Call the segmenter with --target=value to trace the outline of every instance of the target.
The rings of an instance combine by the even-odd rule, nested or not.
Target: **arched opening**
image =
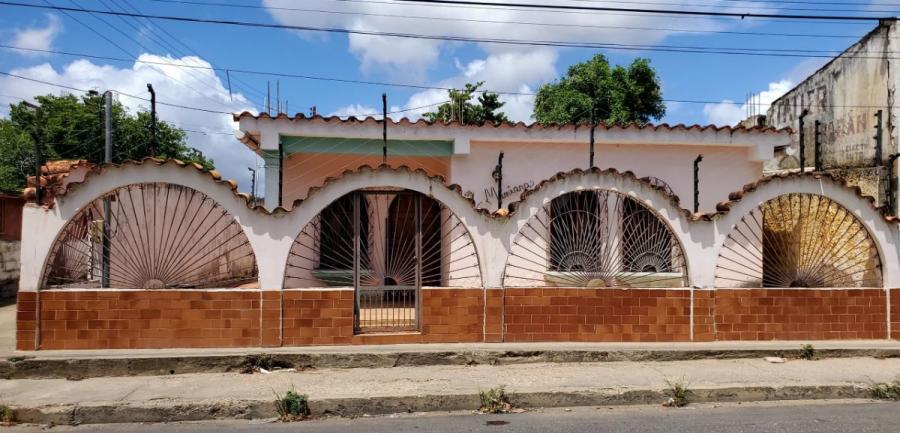
[[[850,211],[827,197],[814,194],[790,193],[768,200],[752,210],[733,227],[721,249],[716,271],[717,287],[835,288],[882,287],[881,260],[874,240],[863,225]]]
[[[254,252],[240,225],[224,208],[203,193],[188,187],[165,183],[142,183],[121,187],[94,200],[69,220],[51,249],[44,274],[42,288],[112,288],[147,289],[256,287],[257,269]]]
[[[529,220],[516,236],[507,265],[504,282],[508,287],[683,287],[687,280],[686,267],[681,247],[671,230],[654,212],[638,201],[618,192],[606,190],[588,190],[568,193],[554,199]]]
[[[354,324],[356,332],[374,332],[416,330],[420,324],[420,291],[423,287],[480,286],[480,270],[474,246],[466,228],[450,210],[433,199],[418,192],[396,188],[373,188],[352,192],[334,201],[309,223],[296,238],[290,253],[285,276],[285,288],[323,288],[352,287],[355,292]]]

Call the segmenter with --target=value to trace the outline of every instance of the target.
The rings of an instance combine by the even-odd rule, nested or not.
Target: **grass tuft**
[[[673,407],[686,407],[690,402],[690,396],[694,393],[689,389],[689,385],[682,379],[678,381],[674,381],[666,379],[667,388],[665,393],[670,399],[663,405]]]
[[[800,350],[800,358],[806,360],[814,360],[816,357],[816,350],[812,344],[804,344]]]
[[[513,408],[505,391],[505,386],[499,386],[501,387],[492,388],[488,390],[479,392],[481,403],[480,411],[484,413],[494,414],[505,413],[509,413]]]
[[[283,394],[279,394],[275,391],[276,401],[275,399],[276,409],[280,420],[286,422],[301,420],[309,417],[311,413],[308,403],[308,396],[304,394],[299,394],[292,389]]]
[[[889,383],[884,383],[874,384],[869,388],[873,398],[883,400],[900,401],[900,377]]]

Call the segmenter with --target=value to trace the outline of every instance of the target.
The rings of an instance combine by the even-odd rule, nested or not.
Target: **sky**
[[[764,113],[770,103],[876,26],[874,21],[847,22],[725,18],[591,11],[552,11],[521,8],[425,5],[391,0],[11,0],[36,5],[284,25],[293,29],[166,21],[158,19],[0,5],[0,71],[82,90],[116,90],[120,101],[131,111],[147,110],[149,96],[145,85],[152,82],[159,102],[202,109],[158,105],[159,117],[188,131],[188,143],[212,158],[223,176],[237,180],[242,190],[250,189],[250,167],[261,168],[261,161],[234,138],[231,112],[264,111],[267,92],[271,94],[273,111],[279,94],[283,111],[308,113],[313,105],[321,115],[363,116],[381,113],[381,93],[387,93],[392,118],[415,118],[447,99],[446,88],[484,80],[484,89],[503,92],[504,110],[511,120],[530,122],[534,96],[539,87],[564,75],[568,67],[602,52],[612,63],[627,65],[637,58],[649,58],[662,83],[667,115],[653,123],[731,125],[746,117],[748,94],[760,102],[757,112]],[[772,1],[758,0],[666,0],[596,1],[496,0],[506,2],[802,15],[899,16],[900,4],[887,1],[819,0]],[[8,105],[41,94],[79,93],[37,82],[0,75],[0,116],[8,115]],[[500,43],[498,39],[608,45],[606,49]],[[371,32],[453,37],[455,41],[375,35]],[[709,50],[733,52],[745,48],[761,56],[695,52]],[[333,32],[299,30],[295,27],[329,29]]]

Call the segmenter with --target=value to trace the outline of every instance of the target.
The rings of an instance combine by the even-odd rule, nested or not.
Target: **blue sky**
[[[79,88],[112,89],[147,97],[146,82],[154,83],[160,101],[226,112],[262,109],[268,80],[275,95],[275,80],[280,80],[280,92],[291,113],[316,106],[320,114],[359,115],[379,112],[381,93],[388,93],[391,110],[409,110],[397,115],[415,117],[427,109],[413,109],[442,101],[446,92],[440,91],[271,77],[234,72],[227,74],[171,65],[184,64],[441,87],[482,80],[490,90],[529,93],[564,73],[568,66],[603,51],[613,63],[629,63],[636,57],[649,57],[663,82],[665,99],[703,101],[743,101],[748,93],[761,94],[761,102],[771,101],[825,62],[825,58],[723,55],[641,50],[630,51],[481,44],[172,22],[0,6],[0,44],[39,49],[146,60],[155,64],[86,59],[76,56],[0,49],[0,70]],[[185,4],[170,0],[49,0],[54,5],[89,9],[138,11],[144,13],[348,29],[492,38],[774,50],[803,50],[805,54],[828,55],[844,49],[875,26],[875,22],[843,23],[722,19],[603,13],[565,13],[402,5],[392,0],[192,0],[188,3],[223,3],[215,5]],[[160,116],[190,131],[189,142],[214,158],[225,176],[237,178],[244,188],[249,184],[246,167],[258,163],[229,133],[233,127],[230,116],[160,106]],[[830,0],[831,5],[814,4],[817,0],[795,2],[635,0],[628,2],[588,2],[593,5],[796,14],[897,15],[900,5],[890,6],[887,1],[861,2]],[[735,104],[668,103],[668,113],[659,123],[730,123],[744,116],[745,108]],[[6,114],[6,104],[41,93],[60,93],[60,89],[7,77],[0,77],[0,115]],[[509,95],[506,110],[512,119],[529,121],[532,98],[526,95]],[[146,108],[145,102],[121,96],[121,101],[134,110]],[[765,36],[758,33],[785,33],[822,36]],[[47,5],[36,0],[21,1]],[[226,7],[225,3],[247,7]],[[757,33],[752,35],[721,32]]]

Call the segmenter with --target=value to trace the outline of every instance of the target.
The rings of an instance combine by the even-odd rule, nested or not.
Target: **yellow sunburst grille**
[[[880,256],[875,243],[863,225],[851,212],[828,198],[812,194],[791,193],[777,197],[764,203],[744,217],[733,229],[724,243],[717,265],[717,287],[880,287],[882,283]]]

